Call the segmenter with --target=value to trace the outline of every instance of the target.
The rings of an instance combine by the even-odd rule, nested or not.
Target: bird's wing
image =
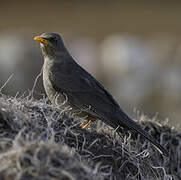
[[[65,93],[68,97],[69,101],[76,106],[77,106],[83,110],[86,110],[86,112],[88,108],[90,112],[92,112],[100,117],[110,116],[110,112],[114,112],[119,110],[120,108],[118,104],[113,98],[107,90],[93,77],[86,71],[77,64],[63,66],[62,67],[58,66],[58,65],[54,67],[53,72],[50,78],[53,88],[60,92]]]

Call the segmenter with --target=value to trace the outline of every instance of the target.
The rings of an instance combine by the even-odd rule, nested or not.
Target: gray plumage
[[[72,109],[72,111],[82,111],[83,115],[87,115],[89,120],[90,119],[94,120],[99,119],[111,127],[116,128],[121,126],[127,129],[133,130],[137,132],[143,136],[155,145],[164,155],[168,156],[167,152],[155,139],[144,130],[134,121],[126,114],[122,110],[119,105],[108,91],[91,75],[78,64],[74,60],[65,47],[63,41],[59,35],[54,33],[44,33],[40,36],[34,38],[39,41],[41,45],[42,53],[44,57],[43,74],[43,81],[46,93],[50,100],[54,104],[64,104],[64,106],[70,106]],[[120,131],[120,128],[117,129]]]

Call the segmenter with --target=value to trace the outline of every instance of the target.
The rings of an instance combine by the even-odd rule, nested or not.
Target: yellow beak
[[[45,39],[39,36],[34,37],[34,40],[39,41],[39,42],[44,44],[48,44],[48,40]]]

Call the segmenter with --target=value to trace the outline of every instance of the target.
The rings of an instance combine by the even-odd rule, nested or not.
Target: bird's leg
[[[80,125],[82,129],[86,128],[90,126],[94,123],[94,120],[90,120],[86,123],[83,123]]]

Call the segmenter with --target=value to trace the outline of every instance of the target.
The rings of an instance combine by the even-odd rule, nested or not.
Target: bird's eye
[[[52,41],[57,41],[56,37],[50,37],[49,40]]]

